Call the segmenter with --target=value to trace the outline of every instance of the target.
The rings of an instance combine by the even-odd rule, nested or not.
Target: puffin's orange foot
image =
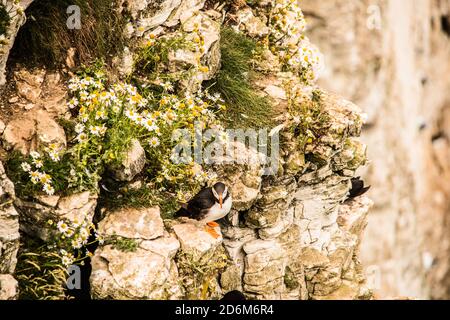
[[[205,227],[205,231],[211,235],[212,237],[216,239],[220,237],[220,236],[214,229],[207,226]]]
[[[219,224],[213,221],[212,222],[208,222],[207,225],[210,227],[214,228],[219,226]]]

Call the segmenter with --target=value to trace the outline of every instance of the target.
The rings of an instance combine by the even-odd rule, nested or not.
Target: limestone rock
[[[12,275],[6,274],[0,274],[0,300],[13,300],[17,298],[18,294],[18,284],[16,280],[14,279]]]
[[[92,260],[92,272],[90,280],[92,289],[92,297],[96,299],[177,299],[182,297],[183,291],[178,280],[178,268],[173,260],[180,247],[180,243],[175,236],[165,231],[158,207],[141,209],[125,208],[106,213],[105,218],[99,223],[98,232],[107,241],[97,249]],[[122,251],[109,244],[107,239],[111,236],[118,236],[135,241],[138,245],[135,250]]]
[[[125,152],[124,159],[120,166],[115,166],[110,168],[114,178],[119,181],[131,181],[138,174],[142,171],[145,165],[146,161],[145,151],[140,144],[138,140],[133,139],[130,146],[129,150]]]
[[[180,247],[180,243],[177,238],[172,235],[165,232],[164,236],[150,241],[145,240],[140,243],[140,247],[148,251],[151,251],[167,258],[174,258],[176,254]]]
[[[98,230],[99,234],[105,237],[117,235],[124,238],[133,239],[151,240],[163,236],[164,232],[163,220],[161,219],[159,207],[153,207],[151,208],[136,209],[134,208],[122,208],[111,212],[107,212],[105,218],[99,223]]]
[[[51,233],[47,223],[50,219],[55,222],[65,219],[72,221],[92,221],[97,203],[97,195],[89,192],[83,192],[58,198],[46,199],[38,201],[26,201],[18,199],[15,202],[16,207],[19,212],[21,221],[20,229],[30,235],[38,237],[46,241]]]
[[[242,290],[242,281],[241,279],[242,275],[239,267],[235,265],[230,265],[220,276],[220,285],[224,292],[229,292],[235,290],[243,291]]]
[[[203,13],[199,13],[186,20],[182,25],[182,29],[187,33],[186,38],[191,41],[197,36],[193,31],[198,25],[198,32],[203,39],[201,47],[203,54],[194,50],[183,48],[170,52],[168,57],[169,61],[168,66],[170,72],[176,72],[179,70],[186,70],[190,68],[197,68],[196,75],[192,77],[188,82],[183,82],[183,85],[191,91],[197,91],[202,81],[212,79],[218,71],[220,67],[220,50],[219,46],[220,34],[220,25]],[[207,69],[200,68],[199,62],[203,66]]]
[[[25,23],[26,19],[24,11],[34,0],[23,0],[18,3],[14,1],[5,1],[7,11],[10,12],[10,16],[11,20],[8,28],[5,34],[0,36],[5,36],[4,40],[0,44],[0,86],[4,85],[6,80],[5,73],[6,66],[8,59],[9,53],[13,46],[17,34],[21,26]]]
[[[237,156],[240,160],[236,163],[229,163],[227,157],[215,157],[211,160],[213,168],[221,178],[224,183],[229,186],[233,199],[233,209],[240,211],[247,210],[254,204],[258,197],[260,190],[262,181],[264,156],[252,149],[247,148],[241,141],[230,143],[231,152]]]
[[[2,163],[0,161],[0,274],[8,273],[12,273],[14,272],[17,261],[16,255],[19,248],[19,240],[20,236],[19,231],[19,216],[13,205],[13,202],[15,198],[14,187],[11,181],[6,176]]]
[[[283,257],[283,250],[273,241],[255,240],[245,244],[243,248],[246,254],[245,261],[245,266],[243,279],[244,283],[244,290],[263,299],[266,298],[275,297],[283,292],[285,263]]]
[[[181,245],[181,249],[185,252],[191,253],[199,258],[204,255],[215,250],[222,242],[222,236],[220,231],[220,227],[216,227],[215,230],[220,236],[216,239],[204,230],[204,226],[200,226],[193,223],[185,223],[181,224],[173,225],[173,229]]]
[[[43,84],[45,76],[45,70],[41,69],[37,69],[31,72],[26,69],[22,69],[15,72],[14,75],[16,83],[18,95],[32,103],[37,103],[42,91],[41,86]]]
[[[97,249],[92,260],[92,272],[90,280],[92,297],[96,299],[173,299],[180,296],[181,290],[177,282],[177,271],[176,267],[170,260],[154,252],[139,248],[134,252],[122,252],[108,245]]]
[[[17,150],[26,156],[31,151],[37,150],[43,147],[54,143],[65,148],[66,144],[66,139],[64,130],[53,118],[49,113],[44,110],[34,110],[34,109],[8,123],[3,134],[4,147],[8,150]]]
[[[121,56],[116,58],[113,62],[117,68],[121,76],[124,77],[129,76],[133,71],[134,64],[133,57],[133,56],[128,47],[125,47],[123,51]]]
[[[134,19],[139,20],[141,28],[142,26],[146,30],[150,30],[161,25],[169,18],[172,13],[180,4],[182,0],[157,0],[159,1],[148,0],[140,1],[136,0],[126,2],[127,8]]]
[[[165,25],[170,26],[174,26],[179,22],[184,23],[191,17],[196,14],[199,10],[203,8],[206,0],[181,0],[181,2],[177,9],[173,13],[165,24]]]
[[[260,18],[254,15],[251,8],[248,7],[238,11],[236,15],[237,21],[239,23],[240,27],[244,29],[249,36],[253,38],[256,37],[263,37],[267,35],[270,31],[270,30]]]
[[[0,273],[13,273],[17,262],[16,256],[19,248],[19,237],[20,239],[19,228],[18,214],[13,205],[6,205],[6,207],[0,208]]]

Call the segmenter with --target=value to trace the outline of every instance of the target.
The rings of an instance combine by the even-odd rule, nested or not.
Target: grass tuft
[[[14,46],[13,57],[20,62],[38,65],[44,65],[52,67],[64,62],[69,48],[76,48],[77,63],[88,63],[96,58],[109,56],[123,49],[123,32],[126,20],[114,9],[115,0],[36,0],[26,9],[27,23],[20,29]],[[70,30],[67,26],[67,20],[69,16],[66,11],[70,5],[79,5],[81,12],[81,29]]]
[[[66,285],[67,271],[61,264],[61,259],[55,250],[49,249],[47,244],[37,240],[27,237],[21,237],[21,245],[18,256],[18,262],[15,273],[15,276],[19,284],[19,299],[24,300],[64,300],[69,298],[66,295]]]
[[[221,68],[217,76],[214,80],[208,82],[206,86],[213,92],[219,92],[227,105],[227,111],[224,115],[222,120],[232,127],[248,127],[259,128],[272,124],[273,112],[271,103],[268,98],[258,95],[255,91],[252,85],[252,80],[256,78],[257,74],[253,67],[253,62],[255,57],[261,49],[259,45],[253,40],[242,34],[236,32],[230,28],[224,28],[221,33]]]

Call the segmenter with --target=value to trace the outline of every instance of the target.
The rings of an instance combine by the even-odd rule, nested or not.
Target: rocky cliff
[[[373,187],[370,195],[376,204],[370,214],[366,237],[362,244],[361,258],[374,274],[374,281],[381,296],[406,296],[448,298],[448,237],[449,195],[449,81],[450,54],[449,27],[450,1],[429,1],[425,0],[409,1],[306,1],[301,3],[310,25],[309,35],[325,54],[328,67],[320,82],[325,88],[336,91],[359,105],[369,115],[362,139],[371,146],[369,153],[371,163],[365,171],[365,177]]]
[[[240,290],[251,299],[370,299],[373,293],[366,283],[364,270],[359,260],[361,239],[372,202],[365,196],[347,199],[357,169],[366,163],[366,146],[358,140],[365,119],[356,105],[318,87],[316,81],[323,69],[322,56],[306,37],[304,15],[294,1],[247,1],[161,0],[112,2],[111,13],[124,21],[123,49],[106,58],[107,67],[84,66],[80,72],[81,47],[69,47],[56,69],[39,65],[33,68],[10,57],[20,56],[21,43],[12,44],[27,14],[22,12],[29,4],[1,3],[6,12],[17,12],[13,19],[7,20],[0,58],[0,74],[8,79],[1,98],[3,160],[16,187],[16,195],[8,178],[1,170],[0,245],[1,298],[14,298],[17,294],[13,277],[19,240],[19,220],[22,233],[21,262],[30,260],[30,238],[52,245],[65,267],[80,260],[91,265],[89,294],[96,299],[217,299],[230,290]],[[266,155],[242,141],[227,141],[227,147],[246,161],[237,162],[214,155],[207,164],[175,164],[169,160],[172,130],[192,127],[200,120],[223,133],[225,127],[238,124],[244,129],[269,129],[269,141],[279,141],[277,162],[270,172]],[[180,206],[175,200],[188,200],[199,188],[218,180],[225,182],[230,188],[233,198],[233,209],[216,229],[217,239],[204,231],[204,227],[194,220],[173,218],[173,206]],[[23,294],[34,279],[21,268],[16,274]],[[87,259],[78,256],[83,245],[88,247]],[[29,10],[45,9],[36,0]],[[97,243],[92,249],[90,241],[95,235]],[[8,74],[2,72],[8,60]]]

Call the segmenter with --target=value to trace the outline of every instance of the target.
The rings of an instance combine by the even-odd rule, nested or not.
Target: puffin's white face
[[[225,185],[225,187],[222,193],[217,192],[213,186],[212,191],[215,198],[219,203],[221,208],[222,208],[223,199],[226,198],[226,197],[228,193],[228,189]]]

